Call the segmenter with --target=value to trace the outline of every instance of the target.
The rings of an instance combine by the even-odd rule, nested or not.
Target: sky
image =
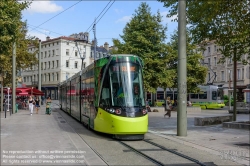
[[[54,38],[62,36],[68,36],[75,33],[85,32],[89,32],[89,37],[90,41],[94,39],[94,34],[92,29],[94,21],[96,17],[97,22],[96,27],[96,31],[97,45],[100,46],[107,42],[109,43],[109,47],[113,45],[112,38],[122,39],[119,36],[123,34],[123,30],[125,26],[129,21],[142,2],[146,2],[150,6],[152,14],[156,14],[158,10],[163,17],[163,24],[167,25],[168,29],[167,34],[168,42],[172,33],[177,29],[178,24],[175,22],[171,22],[171,19],[166,17],[168,10],[167,8],[163,7],[163,3],[156,1],[124,1],[113,1],[105,0],[99,1],[95,0],[90,1],[84,0],[83,1],[77,0],[60,1],[58,0],[54,1],[48,0],[34,0],[27,10],[22,11],[22,21],[27,21],[28,29],[28,34],[32,36],[36,36],[43,41],[46,39],[46,36],[50,36],[50,38]]]

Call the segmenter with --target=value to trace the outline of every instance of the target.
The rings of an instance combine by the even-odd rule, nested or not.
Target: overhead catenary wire
[[[98,18],[103,12],[111,2],[111,0],[109,2],[104,8],[101,12],[97,17]],[[88,28],[86,31],[86,32],[91,28],[94,23],[93,21],[92,23]]]
[[[84,0],[81,0],[77,2],[64,10],[56,15],[47,20],[34,28],[30,31],[28,32],[30,32],[44,24],[51,20],[59,15],[63,13],[74,6],[83,1]]]

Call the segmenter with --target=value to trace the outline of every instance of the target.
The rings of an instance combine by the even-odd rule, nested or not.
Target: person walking
[[[46,104],[46,113],[44,113],[50,115],[51,113],[51,101],[50,97],[47,97]]]
[[[168,115],[170,119],[171,115],[171,105],[170,98],[167,98],[165,105],[165,111],[167,111],[166,115],[165,113],[164,116],[164,117]]]
[[[35,102],[33,98],[32,97],[31,95],[28,100],[29,106],[30,115],[34,114],[33,113],[33,110]]]
[[[38,114],[39,108],[40,107],[39,103],[40,101],[38,97],[36,97],[35,102],[36,114]]]

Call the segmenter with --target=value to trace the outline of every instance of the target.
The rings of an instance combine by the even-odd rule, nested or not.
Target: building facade
[[[72,35],[69,37],[64,36],[56,38],[50,39],[50,37],[47,37],[46,40],[41,42],[41,89],[45,94],[46,97],[49,96],[54,100],[58,100],[58,86],[57,88],[58,83],[62,82],[69,78],[80,71],[81,69],[86,67],[94,62],[94,48],[92,44],[88,40],[88,35],[86,40],[77,40],[76,35]],[[38,64],[36,64],[27,69],[21,71],[22,83],[29,87],[33,87],[38,88]],[[103,47],[96,47],[96,59],[108,56],[108,51]],[[28,47],[28,51],[34,52],[38,49],[33,46]],[[38,54],[36,56],[38,59]]]
[[[233,59],[231,58],[226,58],[225,62],[223,63],[218,63],[222,55],[220,51],[221,46],[217,46],[214,42],[210,42],[206,45],[205,50],[203,53],[204,59],[204,65],[207,65],[208,69],[207,79],[207,83],[212,83],[219,86],[223,87],[225,96],[226,95],[228,95],[228,89],[233,89],[233,80],[234,76],[233,67]],[[237,97],[238,101],[242,101],[246,99],[246,97],[242,89],[246,89],[247,85],[250,84],[250,67],[249,65],[245,65],[240,61],[238,61],[237,64],[236,74],[237,82]],[[243,55],[242,58],[243,59],[247,60],[248,55]],[[248,60],[249,64],[250,60]]]

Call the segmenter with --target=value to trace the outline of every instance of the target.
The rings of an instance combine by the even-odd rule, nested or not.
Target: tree
[[[236,79],[236,69],[237,61],[241,60],[245,64],[249,64],[250,56],[250,9],[249,11],[250,1],[248,0],[235,1],[231,0],[219,0],[215,1],[201,0],[187,0],[187,6],[186,10],[187,14],[187,23],[190,24],[190,31],[192,35],[193,41],[202,45],[206,45],[207,41],[215,40],[216,44],[223,47],[220,50],[223,56],[219,62],[224,62],[227,57],[233,59],[234,63],[234,105],[236,105],[236,88],[237,84]],[[170,17],[177,14],[178,10],[178,0],[158,0],[163,2],[165,7],[170,7],[170,13],[166,16]],[[234,115],[233,120],[236,121],[236,107],[234,107]],[[244,59],[244,57],[247,53],[248,55],[247,59]]]
[[[158,86],[165,87],[170,87],[174,84],[171,80],[174,73],[166,69],[167,60],[166,56],[167,48],[166,44],[164,42],[166,38],[166,32],[167,28],[161,24],[162,18],[159,12],[155,15],[151,14],[150,7],[145,3],[141,3],[139,7],[135,12],[130,22],[126,24],[126,25],[123,31],[124,34],[119,36],[123,39],[123,42],[117,39],[113,39],[114,46],[118,48],[115,52],[114,50],[113,53],[124,53],[137,55],[143,59],[144,63],[144,86],[147,91],[151,92],[155,92]]]
[[[220,62],[224,62],[226,57],[230,58],[234,57],[235,61],[242,60],[243,64],[247,64],[247,59],[242,58],[243,55],[248,54],[248,59],[250,59],[250,27],[250,9],[249,11],[250,1],[248,0],[235,1],[231,0],[226,1],[224,0],[211,1],[205,0],[187,0],[187,23],[190,24],[190,33],[191,31],[193,41],[202,45],[206,45],[207,41],[215,40],[217,45],[222,46],[220,50],[224,57],[220,59]],[[178,9],[178,0],[160,0],[158,1],[163,2],[165,7],[171,7],[169,13],[166,17],[171,17],[177,15]],[[172,21],[179,21],[176,19]]]
[[[207,68],[201,65],[200,61],[204,58],[203,57],[200,50],[200,48],[196,46],[198,45],[192,44],[192,39],[188,30],[186,40],[187,38],[187,43],[186,47],[187,49],[187,90],[189,93],[192,92],[196,92],[200,89],[197,86],[204,83],[205,81],[206,76],[207,72]],[[168,70],[174,71],[172,72],[177,73],[178,57],[178,33],[176,30],[175,32],[171,37],[171,41],[168,43],[169,51],[167,56],[168,60],[168,66],[167,70]],[[175,78],[171,78],[175,81],[173,87],[178,87],[177,74],[175,74]]]
[[[5,0],[0,2],[0,9],[1,7],[0,16],[0,31],[2,35],[0,37],[0,63],[1,61],[0,68],[0,72],[6,72],[6,77],[4,80],[4,85],[8,85],[11,83],[12,75],[12,50],[13,50],[12,46],[15,40],[16,44],[16,70],[19,71],[26,68],[30,67],[33,65],[37,64],[37,59],[34,55],[38,52],[30,53],[28,51],[28,45],[34,45],[38,46],[38,42],[32,37],[27,36],[27,27],[26,22],[21,22],[21,11],[27,7],[29,3],[24,2],[20,3],[14,0]]]

